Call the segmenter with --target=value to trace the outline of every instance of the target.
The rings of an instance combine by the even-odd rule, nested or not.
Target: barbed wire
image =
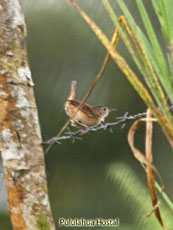
[[[76,140],[82,140],[82,136],[87,134],[91,132],[95,132],[99,130],[104,130],[109,129],[112,134],[113,132],[113,128],[118,125],[122,124],[121,128],[124,128],[129,120],[136,120],[138,119],[146,116],[146,112],[140,113],[133,115],[129,115],[129,114],[127,111],[123,116],[117,117],[116,118],[117,121],[110,123],[102,124],[95,126],[88,127],[87,131],[80,129],[76,131],[71,131],[69,127],[67,127],[67,132],[63,133],[66,135],[62,136],[58,137],[59,138],[54,137],[48,140],[49,141],[44,141],[43,144],[51,144],[52,142],[56,142],[57,144],[61,144],[62,141],[71,139],[73,144]],[[170,107],[169,107],[171,112],[173,112],[173,106],[172,106]]]
[[[102,129],[104,130],[109,129],[111,133],[112,132],[113,132],[112,128],[120,124],[122,124],[122,127],[120,128],[124,128],[126,124],[126,122],[130,120],[135,120],[144,117],[146,114],[146,112],[142,113],[140,113],[133,115],[128,115],[128,112],[126,112],[123,116],[119,117],[116,117],[116,120],[118,121],[110,123],[102,124],[95,126],[88,127],[87,133],[85,130],[81,129],[80,129],[76,131],[71,131],[69,127],[67,128],[67,132],[63,133],[66,135],[62,136],[58,137],[59,138],[54,137],[48,140],[49,141],[44,141],[43,144],[50,144],[55,141],[56,143],[61,144],[62,141],[71,139],[74,144],[75,140],[80,140],[82,139],[82,135],[84,135],[90,132],[95,132]]]

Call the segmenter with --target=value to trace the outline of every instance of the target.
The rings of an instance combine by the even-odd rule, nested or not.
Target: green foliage
[[[127,30],[123,29],[116,15],[109,4],[108,0],[103,0],[104,4],[106,7],[114,24],[119,30],[122,37],[127,48],[131,54],[136,64],[143,76],[145,81],[158,105],[161,109],[164,115],[169,121],[169,123],[173,122],[173,118],[169,111],[166,99],[168,97],[173,104],[173,89],[170,78],[171,78],[170,71],[167,61],[164,56],[156,35],[153,28],[144,6],[141,0],[137,0],[137,4],[147,32],[149,38],[146,37],[133,18],[130,12],[123,1],[119,0],[118,1],[119,4],[127,21],[125,25],[126,29]],[[163,87],[166,93],[166,97],[163,89]]]
[[[124,201],[123,205],[125,208],[125,206],[129,207],[130,213],[131,215],[132,213],[132,219],[131,223],[127,223],[133,226],[132,228],[129,226],[126,228],[131,229],[138,229],[145,230],[160,229],[159,223],[157,221],[153,213],[149,218],[145,218],[145,217],[152,209],[149,192],[144,184],[141,182],[140,177],[135,174],[134,170],[130,168],[131,167],[123,163],[117,163],[115,164],[111,164],[108,169],[107,173],[107,177],[108,179],[113,181],[117,186],[118,183],[118,190],[116,195],[120,194],[123,197]],[[163,217],[163,219],[167,226],[172,226],[173,222],[172,218],[172,214],[169,208],[162,201],[161,206],[161,213]],[[121,226],[123,230],[124,228],[123,224],[119,226]],[[135,208],[131,208],[135,206]]]
[[[142,0],[136,0],[139,11],[147,33],[147,37],[137,24],[134,19],[123,0],[117,0],[118,3],[124,15],[119,18],[117,16],[110,4],[108,0],[102,0],[115,26],[118,30],[125,44],[142,75],[145,82],[145,85],[140,77],[135,74],[126,61],[111,44],[106,36],[102,31],[80,7],[70,0],[67,0],[81,15],[95,33],[124,74],[144,101],[148,108],[151,108],[153,114],[157,120],[165,134],[172,148],[173,146],[173,117],[168,107],[173,104],[173,54],[172,31],[172,23],[168,20],[172,20],[171,11],[171,1],[152,1],[156,12],[161,23],[163,34],[170,48],[170,53],[167,54],[168,58],[165,57],[158,40],[149,17],[145,8]],[[143,192],[139,192],[141,187],[137,188],[131,187],[131,189],[127,188],[123,188],[123,191],[129,192],[133,195],[134,189],[139,194],[134,197],[138,202],[139,195]],[[145,200],[140,205],[136,204],[136,208],[137,212],[135,216],[139,213],[140,206],[147,209]],[[152,229],[158,229],[157,222],[152,225]],[[168,204],[168,200],[165,195],[165,200],[170,208],[172,204]],[[164,222],[167,219],[167,215],[163,215]],[[123,184],[127,186],[127,181]]]
[[[85,21],[86,21],[108,51],[110,55],[114,60],[148,107],[151,108],[153,114],[157,120],[165,134],[172,148],[173,146],[173,117],[169,109],[169,102],[173,102],[173,89],[171,81],[171,70],[168,66],[158,42],[153,29],[142,2],[138,0],[138,6],[140,9],[142,17],[144,21],[146,20],[145,26],[149,34],[150,39],[148,39],[141,30],[136,23],[128,9],[122,0],[117,0],[125,16],[121,16],[118,21],[118,18],[110,5],[108,0],[102,0],[116,28],[118,28],[119,32],[123,39],[136,64],[140,71],[143,76],[146,83],[147,87],[144,85],[140,79],[130,67],[126,61],[118,52],[113,46],[106,36],[102,31],[88,15],[77,5],[71,0],[67,0],[81,15]],[[173,59],[173,53],[171,52],[169,63],[171,63]],[[169,67],[173,66],[172,63]],[[150,40],[152,41],[150,44]],[[147,86],[149,89],[148,91]],[[168,102],[167,97],[169,100]]]
[[[136,0],[137,5],[147,34],[147,37],[137,24],[134,19],[132,15],[128,9],[124,1],[120,0],[117,1],[125,17],[120,21],[110,5],[108,0],[102,0],[114,24],[118,29],[125,44],[138,68],[143,76],[150,93],[154,97],[155,101],[160,108],[163,115],[168,122],[167,124],[170,127],[170,130],[173,130],[173,117],[168,107],[169,103],[173,104],[173,39],[173,20],[171,12],[171,9],[173,9],[173,2],[170,0],[152,1],[154,8],[159,19],[165,40],[167,43],[166,45],[170,47],[170,53],[167,54],[168,60],[164,55],[154,30],[151,22],[144,5],[142,0]],[[163,197],[168,205],[172,210],[172,203],[164,192]],[[161,123],[162,128],[167,125]],[[156,184],[157,189],[160,190],[158,184]],[[167,138],[172,140],[173,137],[169,138]],[[167,97],[170,101],[168,103]]]
[[[161,26],[166,42],[169,44],[173,41],[173,16],[172,12],[173,6],[173,1],[171,0],[162,0],[158,1],[156,0],[152,0],[152,3],[156,13],[160,22]]]

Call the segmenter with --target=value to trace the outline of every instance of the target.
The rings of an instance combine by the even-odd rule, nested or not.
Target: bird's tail
[[[69,96],[67,100],[75,100],[75,95],[77,82],[76,81],[72,81],[71,87],[71,91]]]

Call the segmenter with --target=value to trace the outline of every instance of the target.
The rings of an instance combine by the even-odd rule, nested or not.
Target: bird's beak
[[[109,109],[109,112],[113,112],[118,110],[117,109]]]

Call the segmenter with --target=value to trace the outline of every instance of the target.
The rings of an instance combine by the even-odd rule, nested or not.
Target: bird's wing
[[[87,115],[87,116],[92,118],[97,116],[97,114],[95,114],[95,113],[91,108],[89,105],[85,104],[84,104],[81,109],[81,111]],[[68,100],[71,104],[77,107],[79,106],[81,102],[74,100]]]

